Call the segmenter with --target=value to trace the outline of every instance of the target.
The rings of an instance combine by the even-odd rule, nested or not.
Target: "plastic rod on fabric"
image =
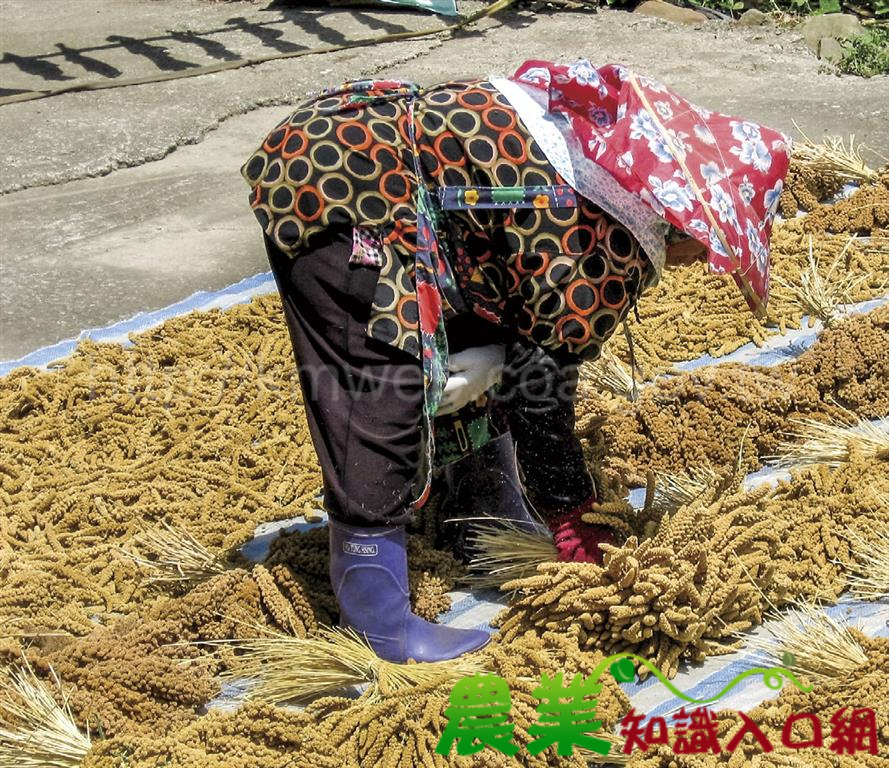
[[[514,209],[523,208],[574,208],[578,206],[577,195],[574,189],[568,185],[539,185],[529,186],[490,187],[486,186],[451,186],[439,188],[438,193],[441,206],[443,210],[495,209],[500,208]]]

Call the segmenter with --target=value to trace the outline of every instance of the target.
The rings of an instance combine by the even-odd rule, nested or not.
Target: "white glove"
[[[452,413],[477,400],[500,381],[505,360],[505,347],[501,345],[490,345],[478,347],[472,347],[449,356],[449,364],[448,379],[444,389],[438,413],[443,414]]]

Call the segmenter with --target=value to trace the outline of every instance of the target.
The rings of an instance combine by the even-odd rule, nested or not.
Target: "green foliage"
[[[838,65],[841,71],[864,77],[869,77],[880,74],[889,74],[889,26],[885,25],[871,27],[865,34],[850,39],[843,42],[845,53]]]
[[[813,7],[808,0],[772,0],[769,4],[765,1],[753,4],[761,10],[777,9],[793,15],[806,15],[821,11],[819,6]],[[734,16],[738,16],[747,8],[752,6],[742,0],[687,0],[687,4],[694,6],[716,10]],[[841,0],[812,0],[812,2],[821,3],[825,5],[840,4]],[[686,4],[677,0],[672,0],[674,4],[681,5]],[[885,0],[877,0],[882,3]]]
[[[889,19],[889,0],[859,0],[861,1],[850,5],[854,8],[857,8],[869,15],[872,15],[879,19]]]
[[[879,19],[889,19],[889,0],[763,0],[752,4],[761,10],[773,9],[795,16],[844,12]],[[738,15],[751,5],[750,1],[738,0],[669,0],[678,5],[688,4],[721,11],[733,15]],[[609,5],[627,5],[630,0],[606,0]]]

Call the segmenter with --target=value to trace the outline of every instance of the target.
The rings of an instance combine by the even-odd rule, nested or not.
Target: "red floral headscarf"
[[[584,59],[567,66],[544,61],[526,61],[511,79],[547,91],[550,112],[564,114],[588,157],[611,174],[626,189],[635,194],[670,223],[708,247],[710,270],[717,273],[732,273],[753,311],[762,312],[769,297],[769,237],[789,164],[791,141],[785,134],[748,120],[728,116],[694,105],[657,82],[615,64],[596,68]]]

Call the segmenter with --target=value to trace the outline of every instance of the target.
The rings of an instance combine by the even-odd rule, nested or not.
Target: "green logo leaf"
[[[796,663],[796,659],[794,654],[789,651],[784,651],[782,655],[782,663],[784,667],[790,668],[794,667]]]
[[[609,668],[612,675],[617,683],[623,683],[632,682],[635,678],[635,668],[633,662],[627,658],[623,658],[613,663]]]

